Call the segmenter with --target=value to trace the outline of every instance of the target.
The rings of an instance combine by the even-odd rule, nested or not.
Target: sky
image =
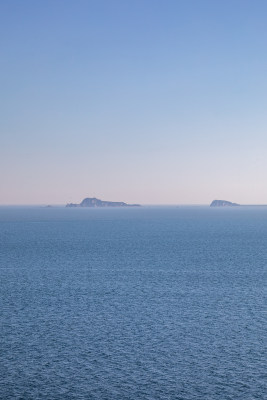
[[[43,0],[0,0],[0,204],[65,204],[69,202],[79,202],[85,197],[96,197],[105,200],[145,204],[208,204],[214,199],[224,199],[244,204],[267,204],[267,2],[262,0]]]

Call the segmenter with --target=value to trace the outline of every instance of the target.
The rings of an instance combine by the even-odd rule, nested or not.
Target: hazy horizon
[[[267,142],[266,130],[267,82],[266,77],[267,3],[262,0],[254,2],[243,0],[216,2],[209,0],[170,1],[147,0],[128,2],[117,0],[96,2],[80,0],[38,1],[28,0],[0,3],[1,60],[0,163],[0,205],[61,204],[80,202],[84,197],[96,197],[104,200],[155,205],[209,204],[215,198],[243,204],[266,204]]]
[[[140,205],[146,207],[180,207],[187,206],[198,207],[210,206],[213,200],[218,200],[234,202],[228,199],[214,199],[209,202],[203,203],[145,203],[139,202],[135,203],[131,202],[126,202],[128,204],[135,204]],[[49,207],[47,206],[56,207],[65,207],[69,202],[59,203],[48,202],[46,203],[18,203],[0,204],[0,207],[37,207]],[[237,203],[238,205],[243,206],[267,206],[267,204],[261,203]],[[107,199],[102,198],[99,200],[116,202],[119,201],[125,202],[123,199],[111,199],[113,200]],[[79,204],[84,198],[73,202]],[[95,208],[93,207],[82,207],[85,208]],[[95,207],[98,208],[100,207]]]

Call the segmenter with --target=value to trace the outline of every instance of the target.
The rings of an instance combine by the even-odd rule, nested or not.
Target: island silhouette
[[[65,206],[68,207],[92,207],[90,208],[97,207],[140,207],[140,205],[138,204],[128,204],[124,202],[123,202],[103,201],[94,197],[95,198],[87,198],[83,199],[81,203],[77,204],[73,203],[69,203]]]
[[[210,203],[210,207],[229,207],[240,206],[240,204],[234,203],[229,201],[223,200],[213,200],[211,204]]]

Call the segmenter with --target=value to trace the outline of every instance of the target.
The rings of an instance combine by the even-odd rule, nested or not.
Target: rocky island
[[[231,201],[221,200],[213,200],[211,204],[210,203],[210,207],[227,207],[240,206],[240,204],[229,202]]]
[[[99,199],[95,198],[85,198],[82,202],[78,204],[73,203],[69,203],[65,206],[68,207],[114,207],[140,207],[140,205],[138,204],[129,204],[122,202],[103,201]]]

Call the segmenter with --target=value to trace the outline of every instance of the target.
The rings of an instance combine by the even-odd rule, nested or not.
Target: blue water
[[[158,399],[203,400],[250,400],[267,398],[267,306],[267,208],[253,208],[215,209],[201,207],[114,209],[78,209],[23,207],[0,207],[0,322],[1,326],[0,399],[47,399],[154,400]]]

